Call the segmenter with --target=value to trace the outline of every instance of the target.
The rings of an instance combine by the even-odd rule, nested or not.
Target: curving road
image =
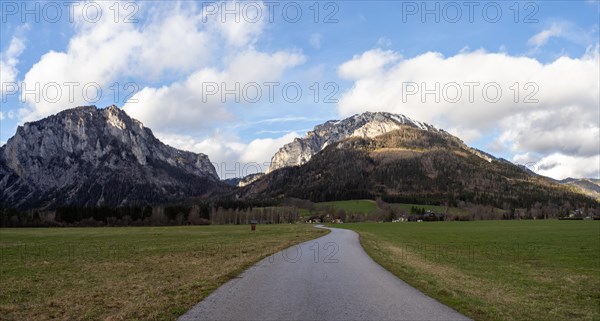
[[[465,316],[425,295],[396,277],[373,261],[364,251],[355,232],[348,230],[332,228],[329,234],[288,249],[263,260],[219,288],[181,317],[179,321],[190,320],[469,320]]]

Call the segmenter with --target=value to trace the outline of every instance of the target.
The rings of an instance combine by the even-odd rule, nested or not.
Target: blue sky
[[[528,1],[438,2],[434,1],[254,2],[217,2],[167,1],[125,2],[107,1],[66,3],[50,1],[2,1],[0,35],[2,95],[0,145],[14,135],[17,126],[78,105],[94,104],[101,108],[114,103],[151,128],[160,139],[176,147],[210,155],[222,177],[241,176],[249,163],[265,167],[276,149],[326,120],[343,118],[366,110],[397,112],[444,128],[473,146],[518,163],[531,164],[539,173],[557,178],[600,175],[599,51],[599,1]],[[484,98],[481,88],[490,83],[503,91],[498,100]],[[458,102],[444,96],[446,85],[451,91],[456,83],[462,92]],[[465,83],[478,82],[472,102],[468,100]],[[103,90],[97,99],[85,98],[82,87],[97,93],[96,86]],[[439,102],[433,94],[422,96],[424,89],[438,88]],[[406,95],[407,83],[418,85],[416,94]],[[35,89],[37,83],[40,89],[22,98],[23,87]],[[76,83],[71,100],[65,83]],[[233,94],[220,96],[225,88],[235,89]],[[135,101],[125,102],[128,92]],[[233,11],[222,16],[223,7]]]

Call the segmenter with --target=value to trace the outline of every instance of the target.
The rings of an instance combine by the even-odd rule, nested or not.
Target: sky
[[[459,137],[469,145],[527,167],[539,173],[559,180],[568,177],[600,177],[600,1],[245,1],[241,2],[175,1],[5,1],[0,2],[0,95],[0,146],[13,136],[18,126],[76,106],[91,105],[103,107],[115,104],[150,128],[158,138],[171,146],[208,155],[222,178],[232,178],[267,169],[271,157],[281,146],[304,134],[318,124],[368,111],[394,112],[434,125]]]

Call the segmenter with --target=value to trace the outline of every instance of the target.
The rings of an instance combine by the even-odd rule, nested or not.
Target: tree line
[[[459,209],[460,213],[447,210],[451,207],[448,203],[430,204],[414,202],[404,202],[412,204],[423,204],[406,208],[402,206],[394,206],[389,198],[376,197],[377,210],[368,213],[348,211],[330,206],[321,206],[309,200],[295,198],[275,199],[244,199],[186,200],[176,204],[115,207],[84,207],[70,206],[60,207],[53,210],[36,210],[18,211],[0,206],[0,227],[59,227],[82,226],[158,226],[181,225],[238,224],[249,224],[253,221],[259,224],[275,224],[305,222],[342,222],[346,223],[361,222],[388,222],[401,219],[408,221],[448,221],[539,219],[583,218],[587,217],[600,218],[600,206],[580,206],[566,200],[560,203],[548,202],[537,202],[525,207],[515,207],[507,201],[499,207],[462,201],[458,201],[453,207]],[[445,209],[432,213],[426,210],[425,205],[440,205]]]
[[[20,211],[0,206],[0,227],[50,227],[73,226],[152,226],[185,225],[236,224],[248,224],[252,221],[262,224],[271,224],[290,223],[298,220],[298,209],[290,206],[279,206],[278,202],[270,199],[250,200],[226,199],[217,199],[215,200],[189,200],[176,204],[114,207],[91,207],[65,206],[50,210],[32,210]]]

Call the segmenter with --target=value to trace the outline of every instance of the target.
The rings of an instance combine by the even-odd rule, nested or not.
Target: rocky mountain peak
[[[128,116],[125,111],[113,105],[106,108],[97,108],[93,106],[85,106],[69,109],[35,122],[30,122],[18,127],[16,134],[0,150],[0,203],[15,207],[43,206],[51,204],[102,205],[121,205],[133,202],[151,201],[154,194],[157,200],[203,194],[210,184],[220,184],[216,170],[206,155],[177,150],[161,142],[140,122]],[[51,199],[57,194],[61,199]],[[111,191],[121,189],[120,194]],[[81,193],[91,193],[81,197]],[[146,195],[140,191],[147,191]]]
[[[272,157],[271,164],[267,172],[268,173],[280,168],[291,166],[301,165],[310,160],[312,156],[319,152],[331,144],[351,137],[368,138],[373,138],[401,128],[407,126],[417,128],[421,130],[433,131],[449,135],[443,131],[437,129],[433,126],[410,118],[404,115],[384,112],[366,112],[361,114],[357,114],[342,120],[332,120],[316,126],[313,131],[308,132],[305,137],[296,139],[290,143],[284,146]]]

